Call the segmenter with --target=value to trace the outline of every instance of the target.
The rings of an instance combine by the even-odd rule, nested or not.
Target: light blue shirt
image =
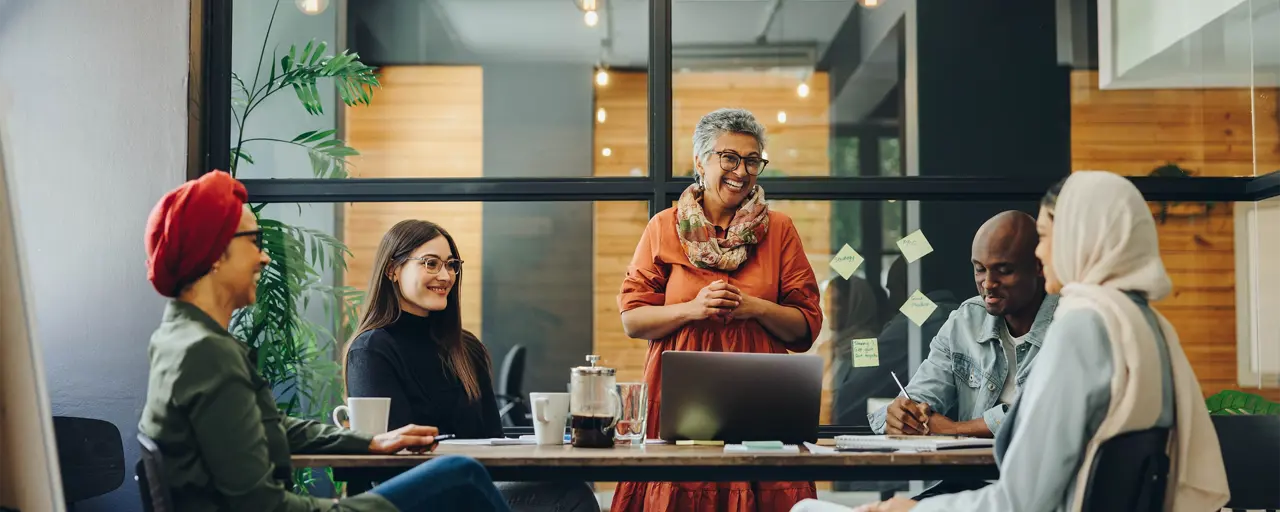
[[[1059,296],[1047,294],[1024,341],[1015,348],[1016,362],[1010,363],[1001,343],[1001,331],[1006,328],[1002,317],[988,315],[981,297],[969,298],[952,314],[931,342],[929,354],[905,388],[912,398],[929,404],[932,409],[956,421],[968,421],[982,417],[992,434],[999,434],[1009,406],[999,402],[1009,371],[1016,371],[1016,386],[1021,390],[1053,319]],[[867,415],[871,428],[877,433],[884,434],[887,406]]]
[[[951,511],[1013,512],[1034,511],[1065,511],[1071,508],[1075,490],[1075,482],[1087,444],[1095,435],[1108,410],[1114,369],[1110,340],[1101,316],[1094,311],[1081,309],[1067,312],[1059,316],[1047,332],[1043,354],[1007,417],[1006,426],[997,436],[995,454],[1002,475],[997,482],[982,489],[924,499],[912,512]],[[1174,422],[1173,381],[1168,349],[1157,320],[1146,301],[1131,293],[1130,298],[1139,306],[1154,331],[1163,371],[1163,408],[1155,426],[1171,427]]]

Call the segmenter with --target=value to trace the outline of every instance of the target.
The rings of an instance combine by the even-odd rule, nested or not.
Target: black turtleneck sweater
[[[482,394],[478,401],[470,401],[459,378],[447,369],[438,344],[430,333],[429,322],[426,318],[401,312],[400,318],[392,325],[363,333],[354,340],[347,353],[346,378],[348,395],[352,397],[391,397],[388,429],[392,430],[411,423],[437,427],[442,434],[453,434],[461,438],[484,438],[503,437],[488,361],[476,361]],[[474,342],[479,343],[472,333],[464,331],[463,336]]]

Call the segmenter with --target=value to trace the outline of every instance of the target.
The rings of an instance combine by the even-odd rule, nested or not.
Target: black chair
[[[1147,430],[1127,433],[1112,438],[1100,445],[1095,453],[1087,482],[1081,510],[1093,512],[1161,512],[1164,505],[1170,462],[1166,452],[1168,448],[1170,431],[1166,428],[1154,428]]]
[[[1219,441],[1231,495],[1226,507],[1235,510],[1280,510],[1280,487],[1277,483],[1277,477],[1280,473],[1280,416],[1225,415],[1221,416],[1211,416]]]
[[[141,456],[136,468],[136,479],[142,499],[144,512],[173,512],[175,508],[173,504],[168,483],[165,477],[163,459],[157,444],[145,434],[139,433],[137,437],[141,450]]]
[[[498,386],[499,392],[496,397],[500,403],[499,413],[503,427],[532,426],[529,408],[523,397],[522,389],[526,358],[526,348],[522,345],[515,345],[506,355],[503,360],[498,377]]]
[[[75,503],[112,492],[123,484],[125,473],[124,454],[120,431],[110,422],[89,418],[54,416],[53,420],[61,477],[68,510],[74,510]]]

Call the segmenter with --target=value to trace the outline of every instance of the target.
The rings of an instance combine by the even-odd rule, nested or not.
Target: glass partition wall
[[[882,1],[873,9],[858,1],[548,0],[337,1],[316,12],[283,1],[272,16],[272,2],[236,0],[221,15],[230,36],[228,68],[211,58],[205,69],[214,79],[268,77],[291,46],[327,40],[324,56],[348,48],[377,71],[369,105],[344,106],[332,81],[321,80],[314,94],[324,113],[308,115],[292,90],[273,95],[242,120],[244,103],[210,95],[206,104],[235,112],[229,145],[209,144],[209,167],[226,168],[228,148],[240,147],[253,161],[236,165],[254,203],[272,203],[264,213],[286,224],[306,227],[348,247],[342,263],[317,266],[316,283],[364,291],[369,260],[387,226],[405,217],[436,221],[454,233],[465,259],[464,324],[488,346],[497,368],[513,347],[524,346],[529,357],[522,392],[564,389],[569,368],[594,352],[624,380],[640,380],[648,343],[624,336],[615,298],[644,224],[691,183],[693,128],[701,116],[720,107],[748,108],[768,129],[767,166],[760,180],[774,208],[793,217],[822,288],[826,322],[811,352],[828,360],[821,423],[841,427],[866,426],[865,411],[894,396],[892,385],[870,393],[850,389],[837,375],[848,342],[832,326],[853,314],[849,301],[830,296],[854,282],[869,293],[863,331],[877,335],[901,328],[900,358],[881,366],[911,373],[927,353],[930,330],[900,312],[906,296],[918,291],[936,299],[943,320],[948,306],[976,294],[969,254],[973,232],[989,216],[1010,208],[1035,214],[1040,193],[1073,170],[1103,170],[1130,176],[1149,199],[1176,291],[1155,306],[1175,324],[1206,394],[1237,388],[1280,400],[1280,327],[1263,314],[1280,306],[1280,276],[1266,262],[1279,255],[1279,163],[1280,0],[1237,0],[1165,10],[1152,2],[1114,0],[1005,3]],[[317,148],[271,142],[327,129],[359,154],[345,154],[349,178],[317,173]],[[316,347],[331,354],[345,340],[342,322],[360,302],[347,301],[348,315],[301,303],[293,312],[326,329]],[[899,240],[920,231],[933,249],[919,261],[905,262]],[[863,260],[848,278],[838,277],[831,261],[846,246]],[[838,412],[833,405],[841,393],[857,394],[856,405]]]

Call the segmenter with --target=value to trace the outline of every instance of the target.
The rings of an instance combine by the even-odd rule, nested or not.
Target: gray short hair
[[[765,127],[757,121],[752,113],[744,109],[723,108],[704,115],[697,124],[693,136],[693,148],[695,157],[704,162],[707,156],[713,152],[716,141],[721,136],[727,133],[740,133],[749,135],[756,139],[760,151],[763,152],[766,142]]]

